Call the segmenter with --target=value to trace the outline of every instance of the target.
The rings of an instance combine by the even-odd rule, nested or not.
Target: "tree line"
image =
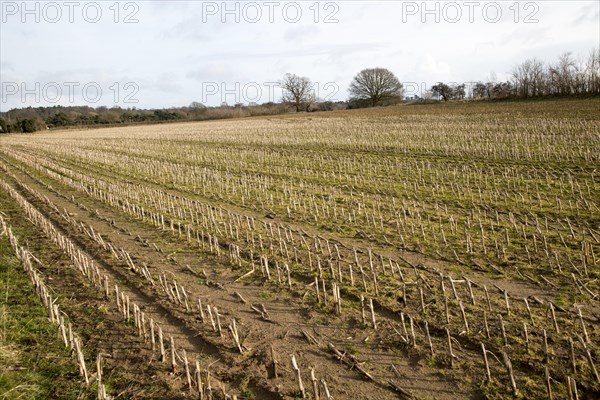
[[[14,109],[0,114],[0,133],[19,132],[33,132],[41,129],[106,125],[165,122],[174,121],[192,121],[280,114],[292,111],[325,111],[391,105],[407,100],[423,102],[433,101],[501,99],[513,98],[517,99],[549,96],[600,95],[600,48],[592,50],[586,60],[576,60],[570,52],[560,55],[556,61],[546,64],[535,58],[526,60],[514,67],[509,74],[509,80],[499,82],[493,77],[486,82],[481,81],[458,83],[437,82],[421,95],[407,99],[401,82],[390,70],[383,68],[367,68],[356,74],[350,83],[348,100],[339,102],[323,101],[315,96],[312,81],[307,77],[287,73],[278,83],[283,93],[281,103],[245,104],[239,103],[232,106],[225,104],[211,108],[195,101],[186,107],[152,110],[119,107],[59,106]]]
[[[165,109],[144,109],[100,106],[95,108],[88,106],[61,106],[17,108],[4,113],[0,113],[0,133],[27,133],[41,130],[59,128],[105,126],[183,121],[197,121],[267,115],[272,115],[289,112],[289,107],[285,104],[271,102],[258,105],[250,105],[236,104],[232,106],[224,104],[217,107],[207,107],[197,102],[193,102],[188,106]]]
[[[529,59],[514,67],[510,73],[510,80],[498,82],[493,78],[487,81],[467,82],[458,84],[452,83],[438,82],[420,96],[415,96],[409,100],[426,101],[442,101],[470,99],[490,99],[525,98],[549,96],[594,95],[600,94],[600,48],[592,50],[586,61],[578,61],[569,53],[562,53],[556,62],[546,64],[535,58]],[[354,77],[348,89],[350,97],[346,107],[353,108],[392,104],[405,100],[403,86],[392,72],[384,68],[372,68],[363,70]],[[312,84],[309,78],[286,73],[280,84],[285,90],[284,100],[294,105],[296,111],[309,111],[312,104],[318,101],[310,91]]]
[[[458,84],[448,84],[439,82],[431,87],[429,97],[439,99],[443,101],[468,97],[476,99],[529,98],[546,96],[596,95],[600,93],[600,48],[591,51],[586,60],[576,60],[571,53],[562,53],[556,61],[546,64],[535,58],[526,60],[514,67],[510,73],[510,80],[503,82],[497,82],[493,79],[486,82],[482,81]]]

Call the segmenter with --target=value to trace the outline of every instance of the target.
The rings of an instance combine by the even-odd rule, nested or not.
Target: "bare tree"
[[[309,106],[314,100],[314,96],[312,90],[312,83],[309,78],[287,73],[282,80],[277,83],[284,91],[282,98],[282,102],[287,102],[293,104],[296,109],[296,113],[302,110],[308,111]]]
[[[541,95],[544,93],[546,76],[543,63],[536,59],[528,59],[515,67],[512,72],[513,81],[517,96],[522,97],[529,97]]]
[[[538,96],[543,94],[545,77],[544,66],[542,62],[534,58],[531,62],[530,76],[531,92],[531,96]]]
[[[384,68],[373,68],[371,69],[365,69],[359,72],[353,79],[350,85],[349,90],[352,99],[369,100],[372,106],[378,105],[383,99],[392,98],[402,98],[402,85],[394,74],[390,71]]]
[[[586,86],[586,92],[592,94],[596,94],[600,93],[600,46],[590,52],[588,59],[585,66]]]
[[[550,66],[549,71],[550,79],[553,92],[562,95],[568,95],[573,93],[574,89],[576,70],[577,70],[575,60],[572,58],[571,53],[563,53],[559,58],[557,63]]]
[[[514,86],[518,97],[528,97],[530,93],[531,62],[531,60],[526,60],[520,64],[515,67],[512,72],[512,76],[514,81]]]

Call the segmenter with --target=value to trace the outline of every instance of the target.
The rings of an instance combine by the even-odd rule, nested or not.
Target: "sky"
[[[464,82],[508,79],[512,68],[526,59],[536,58],[546,63],[554,62],[560,54],[568,51],[583,62],[593,48],[600,46],[600,5],[599,1],[358,1],[74,1],[8,1],[0,0],[0,111],[29,106],[75,105],[162,108],[185,106],[197,101],[207,105],[280,101],[281,91],[276,84],[287,72],[307,77],[314,83],[315,94],[322,100],[347,100],[348,87],[353,77],[363,68],[382,67],[391,70],[403,84],[407,95],[419,94],[438,82]]]

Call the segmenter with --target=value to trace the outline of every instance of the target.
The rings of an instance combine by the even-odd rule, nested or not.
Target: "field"
[[[73,354],[74,381],[82,381],[78,398],[192,399],[294,399],[484,399],[599,399],[600,395],[600,99],[468,104],[418,105],[207,122],[64,131],[2,137],[0,149],[0,202],[3,260],[17,257],[25,270],[13,260],[1,262],[14,273],[32,277],[31,296],[40,295],[55,329],[47,329],[47,342],[64,341],[65,357]],[[18,303],[3,301],[4,314],[10,316]]]

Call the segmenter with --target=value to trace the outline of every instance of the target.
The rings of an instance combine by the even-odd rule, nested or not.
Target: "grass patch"
[[[263,299],[269,299],[273,297],[273,294],[270,292],[269,292],[262,291],[258,293],[258,297],[262,298]]]
[[[57,335],[55,326],[50,323],[44,308],[33,291],[28,278],[15,256],[6,238],[1,238],[0,243],[0,285],[2,294],[0,300],[0,400],[17,399],[95,399],[95,393],[85,386],[80,378],[77,367]]]

